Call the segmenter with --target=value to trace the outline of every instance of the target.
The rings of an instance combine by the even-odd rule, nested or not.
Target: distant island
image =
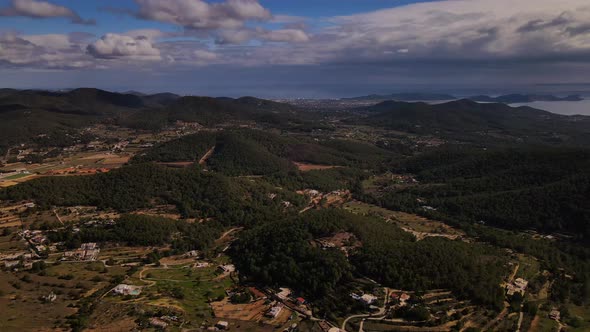
[[[496,97],[491,97],[486,95],[482,95],[469,97],[470,100],[481,102],[487,102],[514,103],[525,103],[539,101],[545,101],[549,102],[560,101],[581,101],[584,99],[579,95],[569,95],[565,97],[559,97],[552,95],[536,95],[514,94],[509,94]]]
[[[468,99],[479,102],[493,102],[510,104],[515,103],[526,103],[538,101],[556,102],[557,101],[580,101],[585,100],[579,95],[569,95],[565,97],[559,97],[552,95],[522,94],[508,94],[494,97],[486,95],[478,95],[465,98]],[[429,93],[394,93],[392,94],[382,95],[374,94],[363,96],[348,98],[342,98],[342,100],[367,101],[375,100],[376,101],[392,100],[405,101],[424,101],[455,100],[460,98],[449,94]]]

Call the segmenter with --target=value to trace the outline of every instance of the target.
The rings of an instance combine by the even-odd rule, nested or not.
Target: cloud
[[[137,60],[151,60],[150,68],[166,69],[187,68],[191,66],[222,65],[236,67],[283,65],[339,66],[347,71],[354,67],[372,66],[385,71],[392,68],[462,68],[466,72],[479,67],[502,66],[505,72],[520,72],[535,67],[549,70],[565,64],[590,64],[590,4],[585,0],[493,0],[450,0],[421,3],[344,16],[315,18],[315,19],[281,15],[274,16],[256,0],[224,0],[214,1],[192,0],[136,0],[140,8],[132,15],[181,27],[168,32],[154,29],[142,29],[106,34],[96,41],[92,35],[49,35],[27,36],[16,34],[12,41],[0,41],[0,61],[11,64],[26,63],[30,66],[49,67],[68,66],[67,61],[93,66],[107,66],[112,68],[132,64]]]
[[[414,4],[352,15],[327,18],[306,44],[297,46],[297,54],[302,54],[309,62],[320,63],[373,62],[378,64],[413,61],[483,61],[511,61],[515,59],[532,58],[555,59],[561,57],[565,62],[569,58],[578,58],[580,54],[590,52],[590,38],[587,38],[590,31],[586,22],[590,22],[590,7],[585,0],[519,0],[449,0]],[[274,55],[288,61],[289,55],[274,51]]]
[[[242,27],[248,21],[265,21],[271,18],[270,11],[266,9],[255,0],[227,0],[224,2],[214,3],[210,3],[200,0],[168,0],[164,1],[156,0],[136,0],[139,6],[138,17],[145,19],[178,25],[188,29],[204,30],[221,29],[234,29]]]
[[[88,53],[97,58],[104,59],[121,59],[144,60],[161,60],[160,50],[153,45],[151,40],[144,36],[133,37],[131,36],[110,33],[103,36],[98,40],[88,45],[87,49]]]
[[[97,24],[94,20],[89,20],[81,18],[76,12],[66,7],[53,4],[45,1],[31,0],[12,0],[8,7],[0,9],[0,16],[16,17],[20,16],[34,18],[53,18],[60,17],[69,18],[71,22],[76,24],[91,25]]]
[[[252,40],[272,42],[277,42],[298,43],[310,41],[309,35],[304,31],[300,29],[287,29],[269,30],[261,28],[257,28],[255,29],[221,30],[217,32],[215,42],[220,45],[229,44],[240,44]]]
[[[94,66],[94,62],[89,59],[84,50],[85,44],[78,33],[66,34],[22,35],[14,33],[0,34],[0,60],[5,66],[16,67],[55,68],[65,69],[72,68],[89,67]]]
[[[204,50],[195,50],[193,53],[195,57],[196,60],[208,61],[212,61],[217,59],[218,57],[216,53]]]
[[[567,24],[572,23],[573,20],[571,12],[564,12],[552,20],[546,21],[542,19],[535,19],[528,22],[517,29],[518,32],[530,32],[539,31],[544,29],[557,27],[561,27]]]
[[[292,42],[296,43],[309,41],[310,39],[306,32],[300,29],[281,29],[281,30],[259,31],[259,38],[266,41],[279,42]]]
[[[584,35],[590,35],[590,23],[585,23],[587,24],[582,24],[570,26],[565,29],[565,32],[570,36],[575,37],[573,36]]]

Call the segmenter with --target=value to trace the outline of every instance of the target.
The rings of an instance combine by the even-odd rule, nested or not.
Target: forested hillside
[[[336,210],[311,211],[288,220],[262,224],[243,234],[233,249],[233,257],[241,271],[247,276],[271,285],[287,284],[311,298],[318,298],[333,290],[337,284],[351,278],[351,271],[371,277],[387,286],[405,289],[426,290],[436,288],[451,288],[461,297],[474,299],[481,303],[494,306],[500,306],[504,296],[498,284],[507,269],[498,251],[486,246],[476,245],[442,239],[434,239],[415,242],[409,234],[394,226],[369,217],[363,217]],[[352,232],[363,245],[351,253],[350,264],[344,257],[341,251],[334,249],[322,250],[312,245],[310,240],[344,231]]]
[[[154,147],[134,158],[134,162],[156,161],[160,162],[199,161],[210,148],[215,148],[207,163],[208,168],[230,176],[245,175],[264,175],[294,173],[295,167],[291,162],[303,162],[324,165],[366,168],[378,168],[394,159],[397,155],[391,152],[366,143],[333,139],[318,141],[299,137],[285,136],[259,130],[226,130],[217,132],[200,133],[183,137]]]
[[[111,208],[124,212],[151,206],[158,203],[175,205],[183,217],[198,218],[211,218],[218,219],[226,224],[246,224],[282,210],[279,198],[272,200],[268,197],[268,193],[275,192],[282,198],[297,204],[302,198],[295,194],[245,181],[232,180],[219,174],[205,173],[193,168],[178,170],[152,164],[140,164],[119,169],[105,174],[83,177],[52,177],[36,179],[17,186],[0,191],[0,199],[20,200],[33,199],[42,206],[56,205],[60,206],[89,205],[105,208]]]
[[[404,171],[415,173],[422,185],[397,192],[388,193],[381,198],[383,203],[392,207],[403,205],[417,209],[420,207],[416,200],[420,198],[427,200],[425,204],[438,208],[438,212],[466,222],[480,222],[510,229],[535,229],[546,232],[566,232],[585,240],[590,239],[590,203],[587,198],[590,197],[590,152],[586,149],[562,148],[538,148],[488,150],[464,148],[439,150],[412,158],[404,163]]]

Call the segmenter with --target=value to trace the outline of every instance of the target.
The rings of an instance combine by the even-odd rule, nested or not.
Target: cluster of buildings
[[[179,320],[177,316],[172,316],[166,315],[164,316],[158,317],[154,317],[150,318],[149,323],[152,326],[159,329],[165,329],[172,323],[178,322]]]
[[[528,281],[522,278],[516,278],[513,282],[506,285],[506,293],[509,297],[510,296],[514,295],[515,293],[519,293],[524,296],[526,288],[528,285]]]
[[[5,255],[0,255],[0,261],[4,261],[4,267],[7,269],[14,269],[21,268],[25,270],[30,270],[33,266],[33,259],[37,257],[31,253],[21,252]]]
[[[341,203],[351,198],[351,194],[349,190],[337,190],[327,193],[323,193],[317,190],[311,189],[306,189],[297,191],[298,194],[308,196],[310,199],[310,204],[308,208],[312,208],[321,205],[325,205],[329,206]]]
[[[48,242],[46,237],[42,231],[38,230],[25,230],[19,233],[19,235],[23,238],[27,240],[31,245],[36,247],[37,251],[41,251],[45,250],[44,246],[42,246]]]
[[[71,261],[94,261],[98,258],[100,251],[96,243],[83,243],[79,249],[74,250],[65,252],[62,260]]]

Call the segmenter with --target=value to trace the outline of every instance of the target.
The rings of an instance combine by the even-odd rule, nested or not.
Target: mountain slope
[[[504,104],[494,103],[479,103],[465,99],[434,105],[423,103],[410,103],[391,101],[386,101],[370,107],[358,109],[366,117],[358,121],[373,126],[406,131],[421,134],[433,134],[451,139],[468,140],[524,141],[537,142],[560,143],[564,142],[577,143],[587,142],[590,137],[590,118],[578,116],[573,117],[560,115],[528,107],[511,107]]]

